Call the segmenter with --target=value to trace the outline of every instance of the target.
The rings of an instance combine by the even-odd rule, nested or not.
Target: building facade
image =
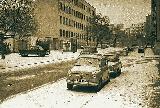
[[[151,30],[151,36],[155,41],[160,42],[160,1],[158,0],[152,0],[151,3],[151,19],[152,23],[151,21],[152,26],[150,27],[152,27]]]
[[[144,33],[145,23],[145,22],[142,23],[132,24],[130,28],[131,30],[130,29],[131,34]]]
[[[88,25],[90,25],[90,21],[92,16],[95,15],[96,11],[96,9],[84,0],[46,0],[48,1],[40,0],[36,0],[35,3],[35,13],[36,19],[38,23],[38,30],[35,36],[39,37],[40,38],[45,38],[50,40],[51,42],[51,49],[59,49],[64,48],[72,46],[71,45],[72,40],[75,40],[76,45],[80,46],[86,44],[87,33]],[[94,42],[91,38],[90,40],[90,44],[94,44]]]
[[[146,33],[145,32],[145,26],[146,22],[141,22],[143,23],[132,24],[130,27],[130,37],[132,40],[132,44],[141,46],[145,44],[144,41]]]
[[[150,40],[151,40],[151,15],[147,15],[146,18],[145,29],[146,37],[146,41],[148,45],[151,45],[152,44]]]

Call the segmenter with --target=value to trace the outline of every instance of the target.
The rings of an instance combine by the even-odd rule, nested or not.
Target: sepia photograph
[[[0,108],[160,108],[160,24],[160,0],[0,0]]]

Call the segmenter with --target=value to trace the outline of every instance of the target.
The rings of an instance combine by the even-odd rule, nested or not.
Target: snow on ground
[[[60,62],[63,61],[71,60],[77,58],[79,56],[79,52],[74,53],[70,52],[63,52],[63,53],[59,51],[51,51],[51,54],[49,55],[44,56],[46,57],[38,57],[30,55],[32,56],[30,57],[22,57],[17,53],[13,53],[9,55],[7,55],[5,60],[2,60],[1,58],[0,63],[2,66],[0,70],[0,72],[5,72],[11,70],[26,68],[34,67],[35,66],[47,64]]]
[[[55,83],[48,84],[34,90],[19,94],[7,100],[0,105],[0,108],[76,108],[107,108],[105,107],[112,108],[147,108],[148,102],[149,100],[145,98],[149,98],[150,91],[150,87],[148,85],[152,84],[154,80],[153,78],[158,74],[158,70],[156,66],[157,62],[158,61],[153,60],[148,62],[143,63],[143,61],[141,64],[134,62],[131,66],[122,68],[122,74],[118,77],[114,79],[111,79],[111,82],[110,82],[102,88],[102,90],[96,93],[94,92],[90,92],[90,89],[87,93],[85,90],[80,91],[75,89],[73,91],[67,90],[66,86],[66,82],[64,78]],[[130,57],[131,56],[122,58],[124,62],[126,58],[127,62],[130,58]],[[135,55],[138,57],[138,54]],[[132,60],[132,55],[131,58]]]
[[[79,56],[81,49],[78,49],[78,52],[74,53],[70,52],[63,52],[63,53],[60,51],[51,51],[51,54],[49,55],[44,56],[46,57],[40,57],[29,55],[32,57],[22,57],[17,53],[13,53],[9,55],[6,55],[6,56],[5,60],[0,59],[0,72],[5,72],[12,71],[17,69],[21,69],[28,68],[40,65],[48,64],[53,63],[75,59]],[[116,50],[120,50],[123,48],[115,48],[111,47],[109,48],[103,49],[99,49],[100,52],[112,51]]]
[[[75,108],[73,107],[80,108],[102,108],[106,107],[113,108],[142,108],[146,107],[147,104],[143,101],[145,93],[145,88],[151,79],[152,78],[147,78],[150,76],[146,76],[144,71],[146,71],[155,65],[155,61],[151,62],[153,63],[149,63],[145,64],[146,65],[135,64],[134,67],[130,68],[125,68],[127,69],[123,71],[125,72],[128,71],[127,75],[124,73],[119,77],[115,79],[111,80],[111,82],[104,87],[100,92],[96,93],[89,93],[74,91],[70,91],[66,89],[66,82],[64,78],[56,83],[50,84],[40,88],[23,94],[19,94],[12,98],[2,103],[0,108]],[[149,68],[144,68],[145,65]],[[152,71],[157,71],[156,68]],[[149,71],[146,73],[149,74]]]

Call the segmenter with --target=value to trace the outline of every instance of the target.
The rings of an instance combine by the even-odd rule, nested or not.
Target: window
[[[66,36],[68,39],[68,34],[69,34],[67,30],[66,32]]]
[[[78,17],[78,11],[76,11],[76,15],[74,16]]]
[[[65,17],[63,17],[63,23],[65,26]]]
[[[88,21],[88,16],[86,16],[86,20]]]
[[[73,21],[74,25],[74,27],[76,27],[76,23],[77,22]]]
[[[62,24],[62,16],[60,16],[60,24]]]
[[[95,11],[92,11],[92,15],[94,16],[95,15]]]
[[[83,31],[83,24],[81,24],[81,28]]]
[[[79,39],[79,33],[77,33],[77,39]]]
[[[79,24],[81,23],[78,23],[77,27],[78,25],[77,29],[78,27],[78,30],[80,25]]]
[[[76,28],[78,28],[78,23],[76,21]]]
[[[63,37],[65,37],[65,30],[63,30]]]
[[[60,29],[60,37],[62,37],[62,29]]]
[[[65,12],[68,13],[68,8],[69,7],[65,6]]]
[[[71,32],[71,37],[73,37],[73,32]]]
[[[65,11],[65,5],[62,5],[62,10]]]
[[[66,25],[68,25],[68,18],[66,18]]]
[[[81,24],[80,22],[79,27],[81,30]]]
[[[68,35],[69,39],[71,36],[70,37],[71,33],[69,30]]]
[[[69,7],[69,14],[71,14],[71,7]]]
[[[63,9],[63,5],[60,1],[59,3],[59,6],[62,11]]]

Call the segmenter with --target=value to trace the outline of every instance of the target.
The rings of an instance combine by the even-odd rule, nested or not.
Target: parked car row
[[[74,86],[93,86],[97,92],[98,91],[99,91],[104,83],[109,82],[112,77],[116,77],[120,75],[121,73],[122,64],[119,59],[119,54],[118,54],[115,52],[111,52],[107,53],[107,51],[105,54],[93,53],[89,52],[91,53],[81,53],[81,54],[76,61],[76,62],[72,69],[70,69],[67,75],[67,79],[66,80],[67,84],[67,88],[70,90],[74,88]]]

